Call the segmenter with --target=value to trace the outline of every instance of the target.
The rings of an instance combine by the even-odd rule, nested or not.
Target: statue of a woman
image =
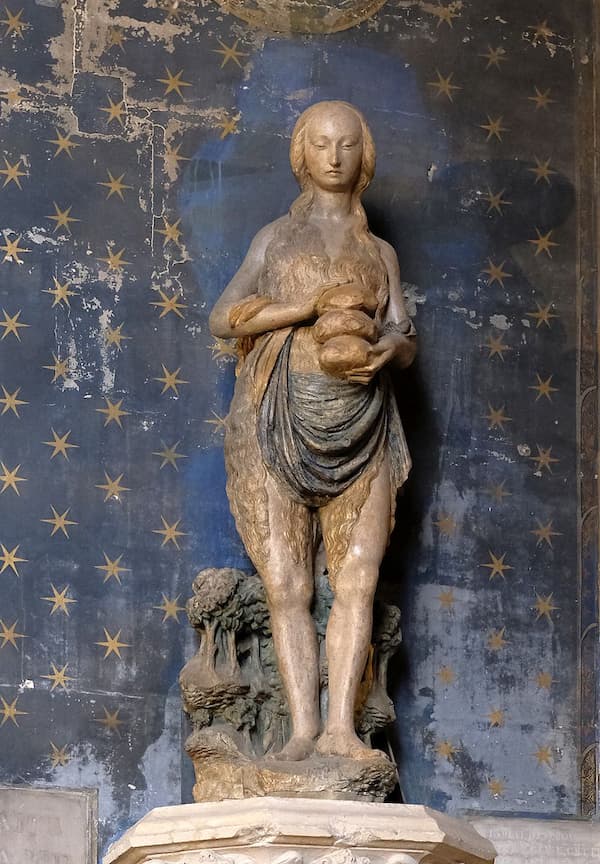
[[[405,309],[396,254],[390,245],[370,233],[360,197],[375,173],[375,148],[367,124],[358,110],[345,102],[322,102],[309,107],[298,119],[291,139],[290,160],[302,192],[285,215],[257,232],[243,263],[212,311],[209,328],[216,337],[238,339],[242,359],[226,428],[225,447],[229,499],[239,532],[266,589],[275,649],[291,715],[292,736],[278,757],[296,761],[317,753],[367,759],[374,753],[355,735],[354,714],[357,692],[367,660],[372,627],[372,607],[380,566],[391,532],[397,489],[406,481],[411,461],[385,367],[393,360],[403,368],[415,358],[415,332]],[[325,726],[320,728],[318,640],[310,610],[313,595],[315,548],[322,537],[334,600],[327,627],[328,707]]]

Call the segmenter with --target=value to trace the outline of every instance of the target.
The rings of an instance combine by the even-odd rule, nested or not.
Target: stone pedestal
[[[423,806],[309,799],[264,798],[173,806],[153,810],[110,847],[104,859],[104,864],[252,864],[494,864],[495,848],[467,822],[455,819]]]

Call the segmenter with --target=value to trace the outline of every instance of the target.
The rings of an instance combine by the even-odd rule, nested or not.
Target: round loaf
[[[377,340],[377,328],[374,320],[360,310],[350,309],[341,309],[327,311],[318,319],[313,328],[313,335],[316,341],[322,344],[333,338],[344,335],[353,335],[373,343]]]
[[[316,304],[316,311],[319,316],[330,310],[349,309],[361,309],[369,313],[374,313],[379,305],[374,293],[359,283],[348,283],[331,287],[323,291]]]
[[[330,339],[319,349],[318,358],[322,370],[335,377],[345,377],[345,373],[359,367],[365,366],[369,361],[371,345],[365,340],[353,335],[342,335]]]

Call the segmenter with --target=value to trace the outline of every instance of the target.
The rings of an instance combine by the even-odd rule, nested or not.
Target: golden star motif
[[[55,288],[43,289],[44,293],[50,293],[54,298],[52,308],[64,301],[66,306],[70,306],[69,297],[76,296],[76,292],[70,291],[69,288],[70,283],[68,282],[61,284],[56,277],[53,277]]]
[[[125,49],[123,45],[125,38],[123,31],[120,27],[116,26],[109,27],[108,36],[107,49],[117,46],[124,54]]]
[[[20,322],[18,317],[22,314],[20,309],[12,318],[3,308],[4,320],[0,322],[0,327],[4,327],[4,332],[0,338],[1,340],[5,339],[7,335],[11,333],[20,341],[19,328],[28,328],[30,325]]]
[[[488,141],[494,136],[498,141],[502,142],[502,133],[509,131],[509,127],[505,127],[502,125],[503,115],[493,120],[488,114],[488,124],[479,124],[481,128],[487,131],[488,135],[486,141]]]
[[[512,274],[504,271],[503,268],[506,262],[502,261],[500,265],[495,264],[489,257],[488,259],[489,267],[481,271],[483,273],[489,276],[487,283],[489,287],[497,281],[504,289],[504,280],[508,278],[513,278]]]
[[[151,453],[162,458],[160,469],[161,470],[168,464],[170,465],[178,471],[178,467],[176,463],[176,459],[189,458],[185,455],[177,452],[177,448],[180,442],[178,441],[170,447],[168,447],[162,442],[164,450]]]
[[[505,788],[505,782],[499,779],[493,778],[488,781],[488,789],[491,795],[495,797],[500,797],[504,794]]]
[[[168,313],[173,312],[179,317],[183,319],[184,315],[178,310],[187,308],[186,304],[179,303],[178,299],[183,296],[181,291],[179,290],[169,297],[160,289],[158,289],[162,301],[154,301],[149,304],[163,309],[162,310],[158,318],[164,318]]]
[[[490,581],[497,576],[505,579],[504,571],[515,569],[511,566],[503,562],[507,553],[503,553],[500,557],[497,556],[489,549],[490,562],[479,565],[480,566],[490,569],[490,575],[489,577]]]
[[[488,52],[485,54],[478,55],[488,60],[486,70],[493,66],[500,70],[500,63],[508,60],[505,49],[501,47],[493,48],[488,45]]]
[[[539,765],[544,765],[552,766],[552,749],[548,746],[540,746],[537,751],[533,755],[535,756],[536,760]]]
[[[9,411],[13,411],[16,416],[20,417],[17,406],[30,404],[27,401],[18,399],[18,395],[22,387],[17,388],[12,394],[8,392],[4,385],[1,384],[4,396],[0,399],[0,403],[4,406],[1,413],[3,415]]]
[[[123,556],[122,554],[112,561],[104,551],[105,565],[95,565],[95,568],[105,572],[103,583],[106,583],[113,576],[119,584],[121,584],[120,573],[123,572],[130,572],[129,568],[120,567],[120,562]]]
[[[535,254],[536,258],[541,252],[546,252],[550,258],[552,257],[551,248],[560,245],[550,239],[553,232],[552,230],[548,231],[546,235],[541,234],[540,230],[536,227],[537,238],[528,240],[529,243],[535,245],[536,249]]]
[[[115,498],[116,500],[120,500],[120,494],[125,491],[131,491],[129,487],[120,486],[120,482],[123,477],[123,473],[113,480],[105,470],[104,475],[105,473],[106,484],[96,484],[96,487],[106,492],[104,499],[105,503],[111,498]]]
[[[128,340],[132,338],[122,333],[123,322],[115,328],[106,327],[107,328],[103,335],[106,343],[109,346],[115,346],[119,352],[122,351],[122,347],[121,342],[124,340]]]
[[[2,550],[2,554],[0,554],[0,561],[3,565],[0,569],[0,574],[4,572],[7,568],[11,568],[15,575],[19,576],[16,564],[25,562],[29,559],[22,558],[17,556],[20,544],[16,546],[10,551],[2,544],[0,542],[0,549]]]
[[[505,489],[505,485],[506,481],[505,480],[498,484],[488,487],[487,492],[496,502],[501,503],[505,497],[510,497],[512,494]]]
[[[445,685],[450,685],[455,682],[456,676],[454,670],[449,665],[444,665],[438,670],[437,676],[441,682]]]
[[[505,711],[502,709],[494,709],[488,713],[487,718],[491,728],[504,726],[505,715]]]
[[[170,541],[179,549],[178,539],[177,538],[181,536],[187,536],[186,533],[178,530],[178,526],[182,520],[180,519],[170,525],[161,514],[161,520],[163,524],[163,529],[152,529],[153,533],[158,533],[164,535],[164,538],[161,547],[165,546]]]
[[[169,0],[163,9],[165,10],[167,19],[173,18],[175,21],[179,22],[182,12],[180,5],[179,0]]]
[[[437,755],[450,761],[457,751],[457,749],[450,741],[446,740],[438,743],[435,748]]]
[[[536,621],[543,617],[547,619],[549,623],[553,623],[552,618],[552,613],[560,608],[553,604],[553,592],[544,597],[540,596],[536,591],[536,596],[537,600],[533,608],[537,612]]]
[[[551,328],[550,319],[560,317],[549,310],[555,305],[551,303],[544,307],[541,307],[536,301],[537,311],[533,313],[526,313],[528,317],[534,318],[537,322],[536,329],[540,327],[543,322],[549,329]]]
[[[9,628],[1,618],[0,621],[0,638],[3,642],[0,646],[1,651],[7,644],[11,644],[17,651],[18,649],[16,640],[26,638],[25,634],[21,634],[16,631],[17,619]]]
[[[436,91],[435,94],[436,98],[445,95],[453,103],[453,91],[457,91],[463,88],[452,83],[453,75],[455,73],[451,73],[446,77],[442,76],[440,72],[436,68],[437,81],[427,82],[427,86],[433,87]]]
[[[539,689],[550,690],[553,683],[555,683],[552,677],[551,673],[544,671],[540,671],[536,677],[536,684]]]
[[[126,113],[124,107],[124,101],[120,101],[119,103],[113,103],[112,99],[108,96],[109,106],[99,109],[107,114],[107,124],[110,124],[113,120],[117,120],[121,127],[124,127],[123,117]]]
[[[74,158],[72,157],[71,149],[81,146],[79,144],[71,140],[71,133],[64,135],[56,128],[57,139],[47,139],[47,142],[57,145],[53,158],[56,158],[61,152],[65,152],[70,159]]]
[[[108,191],[106,198],[106,200],[110,199],[113,194],[117,194],[122,201],[124,201],[123,190],[129,190],[134,187],[127,185],[122,182],[125,175],[125,172],[121,174],[118,178],[114,177],[111,171],[107,170],[109,181],[100,182],[96,185],[101,185],[107,187]]]
[[[19,189],[22,189],[19,177],[27,176],[27,172],[19,171],[19,166],[21,162],[21,158],[12,166],[4,156],[5,167],[4,169],[0,169],[0,174],[6,175],[6,177],[2,188],[6,187],[11,181],[15,183]]]
[[[552,539],[553,536],[562,536],[562,532],[552,531],[553,521],[551,520],[545,525],[542,524],[540,520],[536,519],[539,528],[529,531],[538,538],[535,546],[539,546],[542,542],[546,542],[549,547],[553,548]]]
[[[457,4],[453,2],[445,6],[439,3],[435,6],[428,5],[427,11],[438,18],[437,27],[439,28],[442,23],[447,23],[451,29],[453,26],[452,22],[454,18],[459,18],[460,16],[456,9]]]
[[[163,234],[164,236],[163,247],[170,241],[172,241],[179,245],[179,239],[182,233],[178,227],[181,221],[181,218],[171,224],[168,222],[167,218],[163,216],[164,225],[164,229],[156,229],[156,233]]]
[[[513,419],[503,414],[505,406],[503,405],[498,409],[493,408],[489,402],[488,404],[490,413],[487,415],[483,415],[488,421],[488,429],[500,428],[503,433],[505,431],[503,423],[512,422]]]
[[[545,20],[538,24],[530,25],[530,29],[532,29],[535,31],[534,40],[536,42],[541,38],[547,40],[551,38],[555,35],[551,28],[547,25],[549,24],[546,18]]]
[[[7,17],[4,19],[0,19],[0,23],[5,24],[7,28],[4,35],[7,36],[13,33],[18,37],[23,38],[23,30],[31,26],[29,24],[21,20],[21,16],[23,13],[23,8],[16,14],[12,14],[10,10],[5,5],[5,10]]]
[[[52,383],[55,383],[60,377],[67,379],[69,372],[69,360],[59,360],[53,352],[53,359],[54,361],[53,365],[46,365],[41,368],[47,369],[53,372],[53,376]]]
[[[124,400],[122,398],[117,402],[113,403],[106,397],[104,397],[107,407],[105,408],[95,409],[98,413],[102,413],[106,415],[106,419],[104,423],[105,428],[112,421],[116,422],[119,428],[123,428],[121,420],[121,417],[127,416],[131,413],[120,409]]]
[[[20,85],[17,88],[6,91],[6,98],[8,105],[12,107],[13,105],[17,104],[20,100]]]
[[[51,741],[50,740],[51,751],[48,755],[48,757],[51,761],[51,767],[55,768],[59,766],[63,767],[67,765],[70,760],[67,750],[68,744],[60,748]]]
[[[226,428],[226,418],[219,416],[215,411],[211,411],[213,418],[205,420],[204,422],[215,427],[215,431],[220,430],[224,431]]]
[[[488,638],[488,649],[494,652],[497,652],[505,648],[509,641],[505,639],[506,628],[504,627],[499,630],[492,631]]]
[[[548,88],[543,92],[535,85],[535,95],[533,96],[527,97],[528,101],[536,102],[536,111],[542,108],[547,111],[548,105],[554,103],[556,100],[550,98],[549,95],[552,89]]]
[[[216,123],[217,127],[222,129],[220,140],[224,139],[231,134],[239,134],[238,125],[241,115],[239,114],[235,117],[225,117],[225,119]]]
[[[504,343],[504,334],[500,334],[499,336],[490,335],[489,340],[481,347],[485,347],[489,349],[488,359],[498,356],[504,363],[504,352],[513,350],[512,348]]]
[[[161,394],[162,395],[170,389],[174,391],[177,396],[179,395],[178,386],[182,384],[188,384],[191,382],[177,377],[182,367],[177,368],[174,372],[169,372],[165,365],[161,363],[164,375],[163,377],[155,377],[154,379],[164,384]]]
[[[527,170],[536,175],[535,183],[537,184],[540,180],[544,180],[549,185],[551,185],[550,177],[553,175],[559,173],[549,168],[551,160],[549,159],[544,162],[542,162],[535,156],[536,167]]]
[[[69,591],[69,585],[66,586],[60,591],[51,583],[52,596],[48,596],[39,598],[53,604],[50,613],[51,617],[56,611],[62,611],[67,616],[71,615],[70,614],[68,606],[77,602],[77,601],[67,596],[67,592]]]
[[[118,731],[118,727],[126,721],[119,719],[119,713],[121,709],[119,707],[114,713],[110,713],[103,705],[104,718],[99,719],[95,719],[95,721],[103,725],[111,731]]]
[[[52,459],[59,454],[62,454],[67,461],[69,460],[68,453],[68,449],[75,448],[79,448],[80,445],[75,445],[67,440],[72,430],[67,431],[64,435],[59,436],[52,427],[51,432],[53,436],[53,441],[47,441],[41,442],[45,445],[52,447],[53,451],[50,458]]]
[[[540,445],[536,444],[538,452],[538,456],[530,456],[529,458],[533,460],[537,463],[536,471],[541,472],[545,467],[549,473],[552,473],[551,463],[558,463],[560,460],[551,456],[552,447],[545,449],[540,447]]]
[[[3,482],[3,486],[0,490],[0,494],[3,494],[8,488],[12,488],[17,495],[20,495],[17,485],[20,482],[26,482],[28,478],[20,477],[18,475],[18,471],[21,466],[19,464],[11,471],[6,467],[4,463],[0,461],[0,466],[2,469],[3,473],[0,473],[0,478]]]
[[[453,517],[447,514],[442,514],[438,520],[432,523],[436,527],[437,527],[441,534],[451,536],[456,533],[457,524]]]
[[[68,526],[77,525],[77,522],[66,519],[71,508],[68,508],[63,514],[59,515],[56,509],[51,504],[51,508],[53,513],[53,518],[43,519],[39,521],[53,525],[53,529],[50,536],[54,536],[60,529],[65,537],[69,538],[69,535],[67,531]]]
[[[216,337],[214,342],[209,347],[212,353],[212,359],[216,361],[220,359],[228,359],[232,358],[237,360],[238,356],[238,353],[233,340],[227,340]]]
[[[453,593],[453,589],[448,589],[444,591],[441,591],[437,598],[442,608],[448,610],[452,609],[456,601]]]
[[[551,383],[553,376],[549,376],[544,382],[538,372],[536,374],[537,379],[537,384],[529,387],[528,389],[536,390],[538,394],[535,401],[537,402],[544,395],[548,400],[552,403],[551,392],[558,392],[558,388],[552,387]]]
[[[213,53],[218,53],[223,55],[223,59],[220,68],[223,68],[231,59],[239,68],[243,68],[239,60],[240,57],[247,56],[247,53],[241,52],[236,49],[239,42],[237,38],[232,46],[228,46],[222,41],[218,39],[219,44],[221,45],[221,49],[213,49]]]
[[[69,664],[66,664],[59,670],[54,663],[51,663],[52,673],[45,675],[41,675],[41,677],[52,681],[51,693],[58,686],[62,687],[63,690],[67,690],[67,682],[74,680],[75,679],[65,674]]]
[[[167,145],[165,149],[165,152],[163,157],[166,171],[177,173],[180,161],[190,161],[189,157],[184,157],[178,154],[182,145],[180,144],[174,148]]]
[[[488,186],[488,193],[482,197],[489,203],[487,211],[489,213],[493,210],[497,211],[501,215],[503,215],[502,206],[510,206],[512,202],[503,199],[502,196],[506,190],[504,189],[497,193],[492,193],[491,189]]]
[[[18,716],[25,715],[29,712],[20,711],[17,707],[18,696],[9,704],[4,698],[0,696],[0,699],[2,703],[2,707],[0,708],[0,712],[3,716],[0,723],[0,727],[4,725],[7,720],[11,720],[15,726],[19,726],[17,719]]]
[[[98,260],[108,264],[109,272],[113,270],[119,272],[123,269],[126,264],[132,263],[121,258],[125,252],[124,246],[118,253],[114,253],[109,245],[107,244],[107,249],[108,257],[103,258],[99,256]]]
[[[0,250],[5,252],[3,263],[9,260],[20,265],[25,261],[18,256],[30,253],[31,250],[23,248],[19,245],[22,235],[18,235],[16,239],[11,241],[5,235],[4,238],[6,242],[4,246],[0,246]]]
[[[65,228],[69,234],[72,234],[69,223],[72,222],[79,222],[80,220],[69,215],[72,209],[72,205],[65,209],[64,211],[59,208],[55,201],[53,205],[55,209],[55,215],[46,217],[56,222],[56,225],[53,232],[54,233],[61,227]]]
[[[120,642],[121,628],[113,637],[106,628],[104,628],[105,641],[99,641],[94,644],[106,648],[105,653],[102,659],[106,659],[109,655],[114,654],[122,660],[120,649],[126,647],[131,647],[130,643],[124,643]]]
[[[178,622],[178,611],[185,611],[185,607],[179,606],[178,601],[181,595],[177,595],[174,599],[168,599],[166,595],[162,592],[162,597],[163,601],[161,605],[152,607],[164,612],[162,623],[171,618]]]
[[[177,74],[173,75],[170,71],[168,67],[165,67],[167,78],[157,79],[159,83],[162,83],[166,85],[165,90],[163,95],[165,96],[172,92],[176,92],[181,99],[183,99],[183,94],[181,90],[182,87],[188,87],[192,86],[191,83],[180,80],[184,70],[180,70]]]

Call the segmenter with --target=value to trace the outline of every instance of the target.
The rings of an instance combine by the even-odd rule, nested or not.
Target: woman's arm
[[[262,228],[254,238],[243,263],[215,305],[209,317],[209,329],[214,336],[222,338],[238,338],[255,335],[277,329],[284,328],[311,318],[314,314],[314,304],[305,301],[296,303],[282,303],[271,300],[267,297],[258,297],[255,292],[264,263],[266,249],[273,236],[275,228],[279,220]]]

